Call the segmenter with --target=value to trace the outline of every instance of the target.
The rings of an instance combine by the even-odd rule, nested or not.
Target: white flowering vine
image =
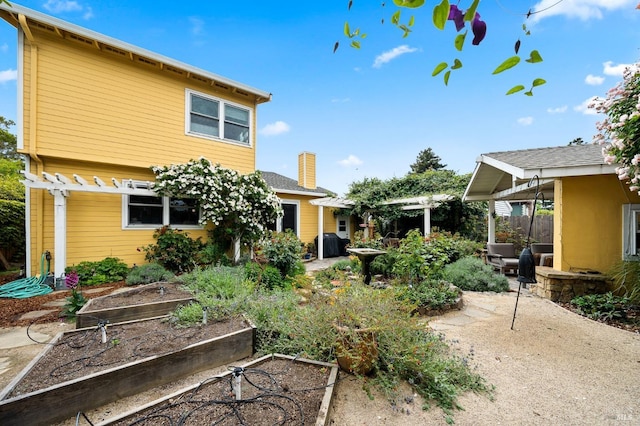
[[[604,120],[597,123],[598,132],[594,137],[594,142],[603,145],[603,156],[607,164],[619,164],[616,170],[619,179],[627,182],[630,186],[630,190],[640,194],[640,63],[636,63],[625,70],[622,81],[617,85],[608,91],[606,99],[597,98],[589,107],[606,116]]]
[[[236,171],[222,167],[218,164],[214,165],[205,157],[185,163],[167,166],[153,166],[152,169],[156,176],[154,189],[159,195],[197,199],[201,209],[200,223],[204,225],[210,222],[217,227],[222,227],[227,235],[231,236],[234,241],[257,241],[267,233],[267,224],[275,222],[282,213],[280,199],[264,180],[259,171],[244,175]]]

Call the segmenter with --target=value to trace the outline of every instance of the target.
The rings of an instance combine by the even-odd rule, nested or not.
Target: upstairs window
[[[187,91],[187,128],[186,130],[187,134],[226,140],[232,141],[246,145],[250,144],[250,110],[207,95],[190,91]]]

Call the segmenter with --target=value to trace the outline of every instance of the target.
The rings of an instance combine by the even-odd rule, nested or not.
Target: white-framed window
[[[168,225],[189,229],[199,229],[203,227],[199,225],[200,213],[200,209],[196,199],[149,196],[145,195],[123,195],[123,228],[132,229],[155,229],[161,226]],[[133,182],[133,185],[140,188],[147,188],[147,182]]]
[[[281,206],[283,210],[283,216],[277,219],[276,223],[271,224],[268,228],[278,232],[283,232],[290,229],[296,236],[300,237],[299,230],[300,232],[300,202],[295,200],[281,200]]]
[[[190,90],[186,90],[186,117],[185,122],[187,134],[201,137],[226,140],[245,145],[250,145],[251,109],[208,95]]]
[[[638,260],[640,253],[640,204],[625,204],[623,207],[623,258],[626,260]]]

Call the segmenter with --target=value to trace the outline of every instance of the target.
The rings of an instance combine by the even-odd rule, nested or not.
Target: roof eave
[[[4,3],[0,3],[0,9],[12,15],[23,15],[33,20],[53,27],[60,30],[94,40],[98,43],[102,43],[133,54],[139,56],[150,59],[156,62],[186,71],[187,73],[196,74],[211,80],[240,90],[254,95],[256,104],[270,101],[272,97],[271,93],[244,84],[170,58],[125,42],[65,21],[25,7],[14,4],[10,6]],[[16,23],[9,22],[6,16],[0,15],[12,25]]]

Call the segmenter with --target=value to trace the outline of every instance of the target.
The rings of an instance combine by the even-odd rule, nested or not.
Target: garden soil
[[[519,298],[513,329],[512,325],[517,292],[500,294],[463,292],[464,309],[425,320],[425,326],[442,335],[456,354],[467,359],[468,363],[495,388],[492,396],[470,393],[461,395],[458,401],[463,410],[453,410],[451,418],[460,425],[640,425],[640,335],[587,319],[523,290]],[[428,411],[421,410],[424,402],[407,387],[402,388],[403,397],[398,404],[392,405],[382,396],[374,392],[372,400],[363,390],[362,381],[342,372],[336,387],[329,419],[330,425],[446,425],[449,417],[439,408],[432,405]],[[223,367],[183,379],[86,413],[93,424],[225,371]],[[6,386],[42,348],[34,343],[17,347],[2,349],[0,360],[0,387]],[[68,327],[59,323],[32,326],[33,333],[42,339]],[[24,328],[2,328],[0,335],[12,332],[24,332]],[[75,419],[70,419],[60,425],[75,425]],[[82,419],[79,424],[89,424]]]

